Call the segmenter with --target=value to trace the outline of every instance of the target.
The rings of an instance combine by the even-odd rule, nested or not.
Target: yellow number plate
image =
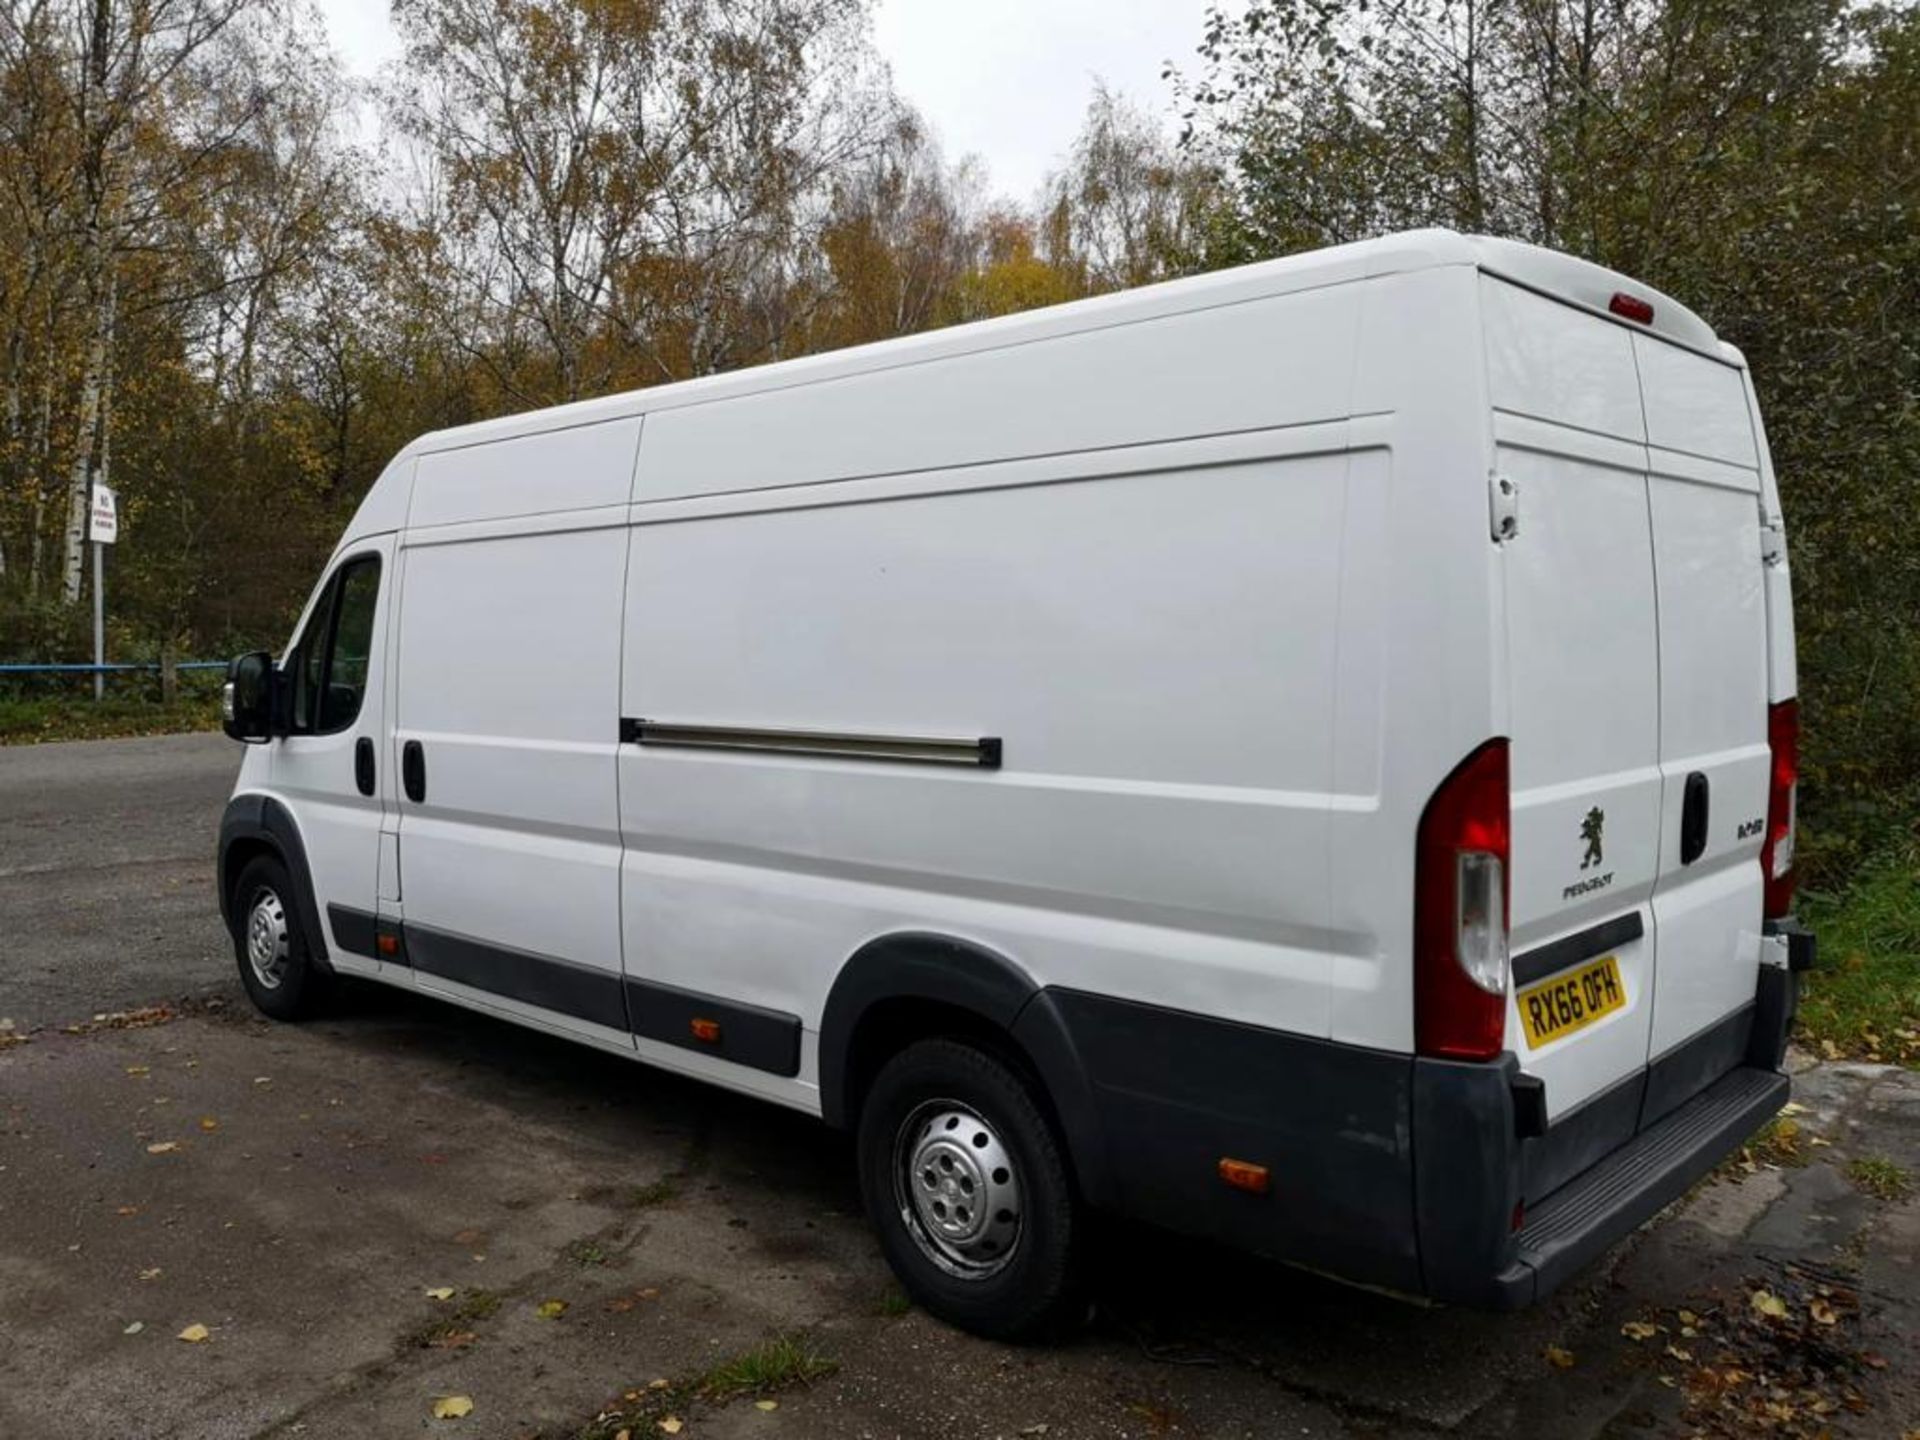
[[[1594,963],[1560,975],[1518,993],[1517,1002],[1521,1022],[1531,1048],[1536,1050],[1575,1032],[1624,1007],[1627,998],[1616,957],[1609,955]]]

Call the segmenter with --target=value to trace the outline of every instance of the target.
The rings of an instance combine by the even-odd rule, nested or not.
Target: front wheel
[[[323,1000],[327,977],[315,964],[306,943],[289,874],[277,858],[262,855],[247,863],[236,882],[231,912],[236,956],[242,982],[256,1007],[276,1020],[295,1020],[311,1014]]]
[[[1076,1276],[1077,1207],[1063,1149],[1029,1082],[1001,1059],[977,1047],[947,1038],[917,1042],[892,1058],[878,1074],[861,1110],[857,1156],[864,1199],[890,1263],[908,1292],[926,1311],[973,1333],[1009,1340],[1036,1338],[1072,1320],[1079,1297]]]

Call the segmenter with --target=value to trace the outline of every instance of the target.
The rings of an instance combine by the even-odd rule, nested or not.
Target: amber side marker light
[[[705,1043],[718,1043],[721,1038],[721,1025],[717,1020],[696,1017],[690,1020],[690,1030],[695,1039]]]
[[[1643,324],[1651,324],[1654,317],[1653,305],[1646,300],[1623,292],[1617,292],[1612,295],[1608,305],[1609,311],[1618,316]]]
[[[1253,1194],[1267,1194],[1270,1188],[1270,1172],[1265,1166],[1223,1156],[1218,1163],[1218,1172],[1221,1180],[1229,1186]]]
[[[399,952],[399,940],[397,936],[392,934],[379,934],[376,940],[376,947],[379,954],[383,956],[396,956]]]

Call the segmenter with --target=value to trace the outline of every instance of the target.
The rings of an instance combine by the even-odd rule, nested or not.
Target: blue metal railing
[[[84,674],[130,672],[158,673],[163,668],[159,662],[135,662],[94,665],[90,663],[56,664],[0,664],[0,674]],[[176,662],[175,671],[224,670],[230,662],[224,661]]]

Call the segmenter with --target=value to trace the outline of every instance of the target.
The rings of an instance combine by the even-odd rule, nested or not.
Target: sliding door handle
[[[354,764],[356,785],[360,794],[370,797],[375,793],[376,781],[375,753],[373,739],[362,735],[356,742]]]
[[[402,773],[403,787],[407,798],[417,803],[424,802],[426,794],[426,772],[423,749],[419,740],[408,740],[403,744],[402,761]]]

